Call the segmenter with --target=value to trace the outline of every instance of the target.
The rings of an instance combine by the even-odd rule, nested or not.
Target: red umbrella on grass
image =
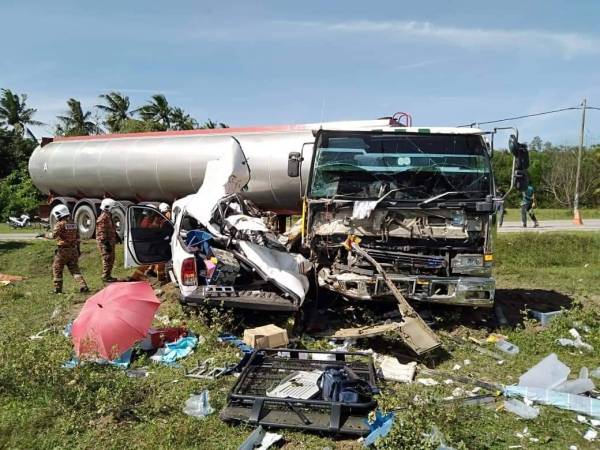
[[[99,356],[109,360],[115,359],[137,342],[145,337],[160,303],[151,286],[146,282],[123,282],[111,284],[88,299],[72,327],[72,339],[77,357],[84,355],[95,357]]]

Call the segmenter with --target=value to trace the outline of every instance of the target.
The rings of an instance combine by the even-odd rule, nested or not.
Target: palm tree
[[[171,129],[176,130],[189,130],[194,129],[198,127],[198,122],[194,118],[187,114],[179,107],[176,107],[172,109],[170,118],[171,122]]]
[[[33,115],[37,112],[37,109],[26,107],[27,94],[22,94],[20,97],[8,89],[2,89],[0,99],[0,125],[6,125],[10,126],[23,137],[26,132],[32,139],[37,140],[28,126],[36,126],[43,125],[43,123],[32,119]]]
[[[124,95],[119,92],[114,91],[107,94],[103,94],[98,97],[103,98],[106,104],[96,105],[97,108],[107,114],[106,115],[105,124],[110,132],[115,133],[120,132],[124,122],[125,121],[131,118],[131,114],[129,110],[130,106],[130,101],[128,96]]]
[[[67,102],[69,110],[67,116],[57,116],[59,122],[56,128],[56,135],[73,136],[78,136],[94,134],[99,134],[100,131],[98,125],[91,120],[92,113],[88,111],[84,112],[79,101],[71,97]]]
[[[220,122],[213,122],[210,118],[199,128],[204,129],[208,129],[225,128],[229,128],[227,124]]]
[[[155,122],[161,124],[165,129],[169,129],[171,124],[171,114],[172,110],[165,96],[161,94],[153,95],[149,103],[141,107],[133,112],[137,112],[144,121]]]

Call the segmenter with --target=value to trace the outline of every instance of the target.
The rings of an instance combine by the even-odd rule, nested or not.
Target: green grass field
[[[75,285],[69,274],[65,275],[65,295],[51,295],[52,242],[27,242],[0,242],[0,272],[29,276],[27,280],[0,289],[0,448],[171,448],[236,449],[253,429],[247,426],[233,426],[220,422],[217,412],[203,420],[186,416],[181,409],[191,392],[209,389],[213,408],[220,410],[235,379],[227,377],[214,381],[192,381],[184,377],[184,369],[159,366],[144,358],[135,361],[134,367],[148,366],[152,372],[148,378],[127,378],[121,369],[92,365],[69,370],[61,368],[61,364],[70,358],[72,346],[60,331],[75,316],[87,297],[75,292]],[[448,353],[428,363],[429,367],[450,372],[455,363],[463,366],[455,373],[493,382],[509,384],[517,381],[519,375],[549,353],[554,352],[577,374],[582,366],[594,368],[600,364],[600,233],[559,233],[534,235],[518,233],[498,236],[495,275],[498,281],[498,296],[511,321],[511,326],[500,330],[522,349],[519,355],[498,366],[493,360],[466,347],[446,345]],[[580,449],[598,448],[581,437],[588,427],[577,422],[575,414],[542,405],[539,418],[526,422],[505,411],[440,401],[458,387],[471,388],[457,383],[427,387],[417,384],[385,383],[379,401],[381,407],[396,411],[397,419],[392,433],[378,448],[390,449],[437,448],[422,435],[436,425],[456,449],[505,449],[512,445],[520,445],[524,448],[567,448],[574,444]],[[244,328],[229,312],[209,327],[195,316],[185,317],[177,303],[174,289],[167,287],[159,314],[185,323],[207,339],[193,355],[182,361],[184,367],[193,367],[198,360],[213,356],[217,363],[237,361],[236,351],[215,341],[218,331]],[[446,308],[436,310],[443,318],[441,327],[444,331],[483,338],[491,329],[489,312]],[[355,440],[336,440],[311,434],[283,431],[286,449],[362,449]],[[544,330],[530,320],[520,321],[519,311],[529,305],[543,306],[547,299],[572,304],[572,308]],[[93,242],[85,242],[81,262],[82,269],[93,291],[101,288],[99,255]],[[559,337],[568,337],[568,330],[576,321],[592,329],[583,339],[594,346],[592,354],[561,347],[554,342]],[[397,338],[390,337],[359,341],[357,347],[392,354],[405,352]],[[54,329],[39,340],[30,340],[29,336],[47,328]],[[514,435],[526,428],[537,443]],[[325,347],[327,342],[302,340],[310,347]],[[129,272],[120,267],[115,274],[124,276]]]

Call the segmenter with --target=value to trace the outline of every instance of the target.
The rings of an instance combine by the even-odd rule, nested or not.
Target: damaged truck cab
[[[490,160],[490,152],[481,130],[472,128],[419,128],[394,124],[390,120],[390,125],[375,128],[339,129],[333,128],[321,129],[317,132],[304,196],[302,242],[315,264],[319,285],[350,299],[361,300],[393,299],[389,288],[370,262],[352,250],[349,241],[356,243],[381,266],[407,299],[446,304],[489,307],[494,303],[495,282],[491,273],[493,261],[494,199],[495,189]],[[289,176],[300,173],[290,156]]]

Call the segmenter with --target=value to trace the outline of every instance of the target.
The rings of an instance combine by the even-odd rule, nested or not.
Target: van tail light
[[[183,260],[181,270],[181,281],[183,285],[188,286],[193,286],[197,285],[197,277],[195,257],[190,257],[192,258],[187,258]]]

